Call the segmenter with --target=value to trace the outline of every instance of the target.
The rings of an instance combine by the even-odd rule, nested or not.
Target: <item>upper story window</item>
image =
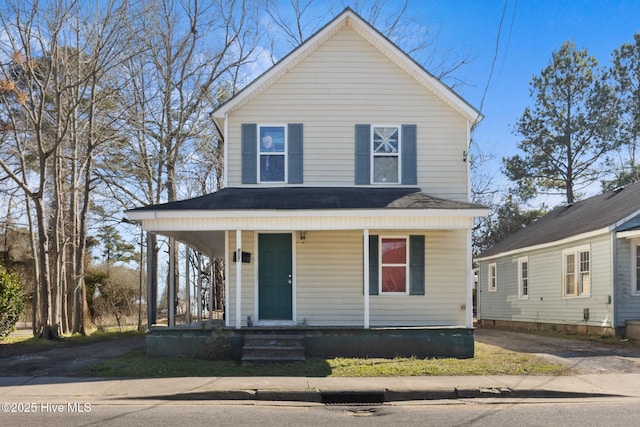
[[[371,156],[373,173],[372,178],[372,183],[400,183],[400,175],[401,161],[400,157],[401,149],[400,145],[401,137],[401,131],[399,126],[372,126],[372,142],[371,146],[372,152]]]
[[[580,247],[568,249],[563,251],[563,295],[566,297],[588,297],[590,294],[590,246],[586,245]]]
[[[416,124],[386,125],[355,124],[355,185],[370,185],[374,184],[387,185],[417,185],[417,128]]]
[[[287,155],[287,127],[284,125],[274,125],[272,126],[259,126],[258,138],[259,168],[259,182],[286,182],[287,172],[286,167],[287,163],[286,159]]]
[[[496,263],[492,263],[488,265],[488,291],[492,291],[493,292],[497,291],[497,267]]]
[[[529,284],[528,282],[529,278],[528,257],[522,257],[518,259],[518,278],[519,298],[524,299],[528,299]]]

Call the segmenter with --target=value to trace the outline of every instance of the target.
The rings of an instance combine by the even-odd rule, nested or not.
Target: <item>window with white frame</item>
[[[590,256],[590,246],[586,245],[580,247],[568,249],[562,252],[563,260],[563,295],[566,297],[586,297],[590,296],[590,283],[591,285],[590,268],[591,263]]]
[[[401,137],[401,126],[372,126],[371,147],[372,153],[371,157],[372,183],[400,183],[400,172],[401,162],[400,157],[401,149],[400,145]]]
[[[632,293],[640,295],[640,239],[635,239],[631,241],[631,263],[632,269],[631,273]]]
[[[492,263],[488,265],[488,291],[496,291],[497,289],[497,267],[496,263]]]
[[[284,125],[260,125],[258,129],[259,182],[286,182],[286,177],[287,134],[287,127]]]
[[[390,237],[380,236],[380,250],[379,252],[380,260],[379,264],[380,268],[380,294],[388,294],[392,293],[399,294],[404,294],[408,293],[407,280],[409,276],[408,272],[409,266],[408,260],[409,258],[409,252],[408,237],[403,236],[399,237]]]
[[[518,280],[519,298],[523,299],[527,299],[529,294],[529,284],[528,282],[529,278],[528,257],[522,257],[518,259]]]

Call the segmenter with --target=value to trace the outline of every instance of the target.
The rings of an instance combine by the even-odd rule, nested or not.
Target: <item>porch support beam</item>
[[[225,288],[224,295],[224,305],[223,310],[224,312],[225,326],[228,327],[230,326],[230,317],[228,311],[230,307],[230,301],[229,297],[230,293],[230,285],[229,281],[230,273],[230,267],[231,257],[229,249],[229,232],[227,229],[225,232],[225,255],[224,270],[225,268],[224,277],[224,284]]]
[[[190,261],[191,249],[189,245],[186,245],[185,252],[186,252],[185,261],[185,287],[186,319],[186,324],[191,324],[191,294],[190,265]]]
[[[466,232],[466,266],[467,286],[465,311],[466,323],[466,328],[473,328],[473,271],[472,267],[473,262],[472,251],[472,231],[469,227]]]
[[[150,331],[152,325],[156,323],[157,305],[157,284],[155,250],[155,243],[154,234],[151,232],[147,232],[147,330]]]
[[[175,259],[175,249],[176,243],[174,238],[169,238],[169,271],[168,296],[167,300],[168,306],[168,326],[172,327],[175,326],[175,302],[176,296]]]
[[[235,323],[236,329],[241,329],[241,321],[242,317],[241,308],[242,298],[241,300],[242,288],[242,230],[238,229],[236,232],[236,300],[236,310]]]
[[[369,330],[370,324],[369,301],[369,229],[364,229],[363,236],[364,263],[363,280],[364,309],[364,328]]]

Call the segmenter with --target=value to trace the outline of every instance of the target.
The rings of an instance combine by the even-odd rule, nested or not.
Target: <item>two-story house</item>
[[[486,208],[469,202],[470,188],[468,154],[471,127],[482,115],[355,13],[348,8],[318,32],[211,114],[225,141],[223,190],[197,198],[131,210],[126,214],[149,231],[176,238],[212,256],[225,259],[225,318],[223,331],[236,339],[246,331],[285,331],[305,334],[308,355],[400,356],[404,355],[473,357],[471,228],[475,217],[487,214]],[[161,328],[154,328],[148,342],[167,332]],[[153,354],[164,354],[159,345],[153,345]]]

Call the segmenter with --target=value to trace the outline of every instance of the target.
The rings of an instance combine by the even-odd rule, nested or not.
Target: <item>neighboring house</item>
[[[469,202],[469,164],[467,160],[471,126],[481,118],[480,113],[409,57],[349,8],[211,114],[225,141],[223,190],[198,198],[129,210],[128,217],[141,223],[145,230],[176,238],[210,256],[225,258],[225,322],[222,329],[233,336],[255,330],[307,333],[307,354],[452,356],[473,357],[471,228],[475,217],[488,214],[487,208]],[[172,332],[154,327],[151,336]],[[153,354],[164,352],[154,347]]]
[[[479,264],[479,298],[478,317],[483,325],[499,325],[533,329],[550,328],[589,333],[628,335],[632,325],[640,318],[640,182],[608,192],[554,210],[483,253],[476,260]]]

